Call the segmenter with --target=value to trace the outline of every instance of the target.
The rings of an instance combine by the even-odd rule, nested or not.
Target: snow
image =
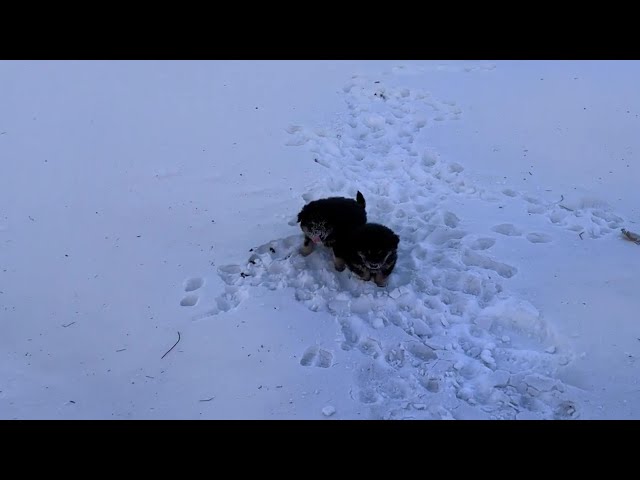
[[[324,407],[322,410],[323,415],[327,417],[332,416],[336,411],[335,407],[329,405],[329,406]]]
[[[640,63],[620,61],[527,61],[463,62],[418,61],[4,62],[0,62],[0,350],[0,418],[199,419],[553,419],[640,418],[636,274],[640,269],[640,247],[623,237],[621,228],[640,233],[638,140]],[[333,195],[354,196],[359,189],[366,197],[369,220],[389,225],[400,237],[399,260],[386,288],[334,270],[329,252],[320,248],[306,258],[298,253],[302,236],[294,217],[306,201]]]

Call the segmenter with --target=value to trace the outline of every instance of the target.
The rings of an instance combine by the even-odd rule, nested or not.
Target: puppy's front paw
[[[342,259],[338,257],[334,257],[334,266],[337,271],[340,272],[344,271],[346,267],[345,261]]]
[[[371,275],[370,271],[367,270],[359,273],[360,278],[365,281],[369,281],[371,279]]]
[[[374,281],[378,287],[386,287],[388,283],[388,277],[386,277],[382,274],[378,272],[375,276]]]
[[[303,245],[299,250],[299,251],[302,256],[307,256],[311,253],[313,252],[314,248],[313,243],[311,243],[307,245]]]

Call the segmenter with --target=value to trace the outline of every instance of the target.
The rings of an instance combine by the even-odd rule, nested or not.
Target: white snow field
[[[0,62],[0,355],[0,418],[126,419],[640,419],[638,296],[640,246],[623,237],[621,228],[640,233],[638,140],[640,63],[592,61],[321,61]],[[295,216],[307,201],[334,195],[354,197],[358,190],[365,195],[369,220],[387,225],[400,236],[399,263],[383,289],[346,271],[336,273],[329,252],[321,248],[305,258],[298,251],[303,237]]]

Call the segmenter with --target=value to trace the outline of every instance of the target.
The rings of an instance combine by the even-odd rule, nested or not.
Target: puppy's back
[[[371,248],[376,248],[386,250],[393,250],[397,249],[400,239],[394,231],[384,225],[376,223],[365,223],[350,230],[340,238],[336,248],[339,253],[346,256],[353,256],[357,250]]]
[[[305,205],[298,215],[298,222],[304,222],[309,219],[316,218],[322,218],[333,225],[335,228],[340,230],[365,224],[367,220],[366,211],[365,207],[366,203],[362,194],[359,192],[356,200],[344,197],[330,197],[313,201]]]

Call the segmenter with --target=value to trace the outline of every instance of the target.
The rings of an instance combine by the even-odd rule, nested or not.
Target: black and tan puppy
[[[377,286],[383,287],[387,285],[388,278],[395,266],[397,259],[397,250],[400,239],[393,231],[384,225],[373,223],[368,223],[353,230],[347,235],[340,238],[334,246],[334,263],[336,270],[343,271],[346,265],[352,271],[366,281],[373,279]]]
[[[305,236],[303,245],[300,250],[301,254],[305,256],[310,254],[316,245],[321,244],[332,249],[336,241],[355,228],[365,224],[367,219],[365,207],[366,203],[363,195],[358,190],[356,200],[343,197],[331,197],[313,201],[304,206],[298,215],[298,222]]]

